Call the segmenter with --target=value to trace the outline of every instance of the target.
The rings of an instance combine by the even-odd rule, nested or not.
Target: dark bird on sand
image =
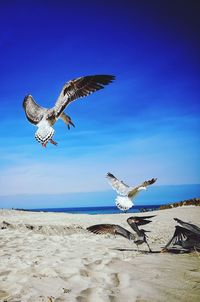
[[[181,226],[177,225],[176,227],[175,225],[175,231],[172,237],[162,250],[162,252],[168,251],[169,250],[171,245],[176,246],[176,245],[187,251],[191,251],[195,250],[200,251],[200,228],[196,225],[185,222],[177,218],[173,219],[178,222]]]
[[[149,245],[147,241],[147,237],[148,237],[146,233],[151,231],[148,231],[143,229],[139,229],[138,226],[144,225],[149,223],[152,221],[148,219],[155,217],[157,215],[152,215],[154,216],[145,216],[139,217],[133,216],[135,217],[128,217],[127,222],[132,229],[134,230],[135,234],[132,233],[126,229],[119,225],[113,224],[99,224],[88,227],[87,230],[96,234],[106,234],[119,235],[124,237],[132,241],[138,246],[144,243],[146,243],[149,249],[149,252],[152,252]]]
[[[93,75],[91,76],[85,76],[81,77],[71,80],[64,85],[58,98],[54,106],[50,109],[42,107],[35,102],[33,98],[30,94],[24,98],[23,105],[27,119],[33,124],[38,127],[35,136],[36,140],[45,148],[48,142],[57,145],[57,144],[52,138],[55,131],[52,126],[56,123],[58,119],[61,119],[68,127],[70,130],[70,125],[74,127],[74,125],[70,117],[63,112],[69,104],[75,100],[79,98],[85,97],[103,88],[114,80],[116,76],[110,75]]]

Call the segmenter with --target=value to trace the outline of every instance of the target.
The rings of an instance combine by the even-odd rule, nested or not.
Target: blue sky
[[[1,1],[0,6],[0,71],[1,126],[0,131],[0,196],[12,195],[13,206],[18,206],[18,200],[16,196],[25,194],[33,197],[27,207],[37,207],[42,204],[39,198],[34,202],[34,194],[58,194],[105,191],[110,189],[104,175],[109,171],[132,186],[149,178],[158,177],[157,186],[165,185],[200,184],[200,167],[199,163],[200,145],[199,135],[200,91],[199,85],[200,79],[200,22],[199,18],[200,10],[197,1],[161,1],[132,1],[54,1],[46,1]],[[116,74],[116,81],[102,90],[82,100],[75,101],[67,108],[66,112],[77,126],[69,131],[60,120],[55,126],[56,133],[54,137],[59,146],[48,145],[45,150],[35,141],[34,134],[36,128],[26,120],[22,106],[23,97],[30,92],[37,102],[45,107],[52,107],[64,83],[69,80],[80,76],[92,74]]]

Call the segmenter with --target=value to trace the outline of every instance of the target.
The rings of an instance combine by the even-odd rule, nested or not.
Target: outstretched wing
[[[136,187],[135,187],[129,192],[128,197],[131,198],[135,197],[140,191],[141,190],[146,189],[147,186],[151,185],[156,182],[157,178],[152,178],[151,180],[145,181],[141,184]]]
[[[152,221],[148,219],[151,218],[152,218],[156,216],[157,215],[153,215],[151,216],[139,216],[141,217],[135,216],[129,217],[127,220],[127,222],[130,226],[138,235],[140,234],[140,230],[139,230],[138,226],[147,224],[151,222]]]
[[[176,226],[175,229],[175,231],[172,237],[169,242],[165,245],[164,250],[168,248],[171,244],[175,245],[179,243],[188,239],[197,239],[197,238],[196,234],[195,234],[189,230],[185,228],[180,226]]]
[[[96,234],[106,234],[119,235],[124,237],[130,240],[131,239],[133,239],[134,235],[124,228],[118,225],[112,224],[97,224],[99,225],[94,225],[87,228],[87,230]]]
[[[56,117],[57,117],[61,114],[68,104],[77,99],[78,98],[87,96],[92,93],[98,90],[103,89],[105,85],[107,85],[112,82],[115,78],[115,76],[109,75],[94,75],[92,76],[86,76],[80,77],[76,79],[71,80],[65,84],[55,104],[54,109],[53,107]]]
[[[25,111],[26,116],[27,118],[31,123],[36,125],[37,124],[41,121],[44,115],[47,111],[49,109],[44,108],[40,106],[36,103],[31,95],[27,95],[24,99],[23,103],[23,107]]]
[[[149,219],[154,217],[157,215],[153,215],[151,216],[139,216],[129,217],[127,220],[128,223],[130,224],[132,222],[138,225],[138,226],[147,224],[153,221],[149,220]]]
[[[125,182],[119,180],[112,174],[108,172],[106,176],[106,177],[108,180],[113,189],[117,191],[117,193],[118,193],[123,196],[126,196],[130,190],[130,187],[124,183]]]
[[[194,233],[200,237],[200,228],[197,226],[193,224],[187,223],[183,221],[179,220],[181,219],[175,218],[173,219],[176,221],[180,224],[185,228]]]

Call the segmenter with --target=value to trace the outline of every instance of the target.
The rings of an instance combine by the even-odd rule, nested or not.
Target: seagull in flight
[[[147,186],[151,185],[156,182],[157,178],[152,178],[151,180],[145,181],[141,184],[135,187],[131,187],[127,185],[122,181],[118,180],[114,175],[108,172],[106,176],[106,179],[107,177],[109,183],[114,190],[116,190],[119,195],[116,198],[116,206],[121,210],[126,212],[129,209],[134,205],[132,201],[133,197],[134,199],[138,193],[143,190],[147,190]]]
[[[48,142],[57,145],[57,144],[52,138],[55,132],[53,126],[60,118],[68,127],[70,130],[70,125],[74,127],[74,125],[70,117],[63,112],[69,104],[75,100],[79,98],[85,97],[89,95],[98,90],[103,89],[105,85],[107,85],[112,82],[116,77],[112,75],[93,75],[91,76],[85,76],[81,77],[71,80],[64,85],[55,103],[54,107],[50,108],[45,108],[38,105],[30,94],[25,97],[23,103],[23,107],[28,121],[38,127],[37,131],[35,133],[35,137],[38,142],[45,148]]]
[[[132,229],[134,230],[135,234],[132,233],[126,229],[119,225],[113,224],[100,224],[91,226],[87,228],[87,230],[96,234],[106,234],[119,235],[124,237],[130,240],[134,241],[138,248],[138,246],[144,243],[146,243],[149,249],[149,252],[152,252],[149,245],[147,241],[147,237],[146,232],[151,232],[143,229],[139,229],[138,226],[147,224],[151,222],[152,221],[148,219],[157,216],[155,215],[151,215],[153,216],[129,217],[127,220],[127,222]]]

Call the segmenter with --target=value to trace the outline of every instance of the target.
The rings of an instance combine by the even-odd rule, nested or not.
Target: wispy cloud
[[[196,136],[192,134],[188,126],[183,137],[182,128],[179,129],[179,123],[187,122],[183,118],[178,120],[178,123],[173,125],[173,120],[153,130],[147,130],[144,123],[142,127],[139,123],[134,125],[132,130],[132,124],[127,124],[123,127],[130,130],[123,135],[123,131],[117,131],[122,128],[120,126],[106,131],[104,129],[100,131],[83,131],[71,135],[68,141],[64,142],[58,147],[50,146],[45,150],[34,142],[34,145],[24,145],[22,151],[18,146],[13,152],[12,148],[8,150],[8,153],[3,152],[4,160],[13,164],[2,165],[2,170],[0,178],[1,195],[14,194],[50,193],[55,194],[71,192],[84,192],[106,190],[108,187],[105,177],[106,172],[110,171],[126,181],[130,184],[136,184],[148,178],[154,177],[158,177],[158,184],[175,184],[198,183],[200,178],[197,149],[199,148],[199,142]],[[188,123],[192,125],[192,119]],[[193,127],[197,123],[193,121]],[[31,152],[34,148],[35,152]],[[81,141],[78,139],[82,137]]]

